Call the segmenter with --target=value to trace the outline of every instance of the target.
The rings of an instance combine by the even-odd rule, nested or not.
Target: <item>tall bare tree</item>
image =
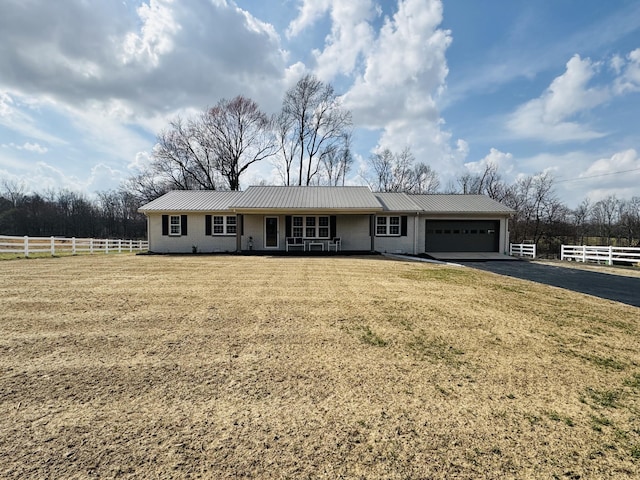
[[[297,168],[297,185],[310,185],[320,171],[322,158],[330,154],[344,142],[345,135],[349,133],[352,125],[351,113],[343,108],[331,85],[323,83],[313,75],[307,74],[298,81],[295,86],[288,90],[285,95],[281,114],[279,118],[279,131],[280,149],[283,154],[285,182],[293,183],[291,177],[292,169]],[[294,168],[294,154],[297,164]]]
[[[174,189],[185,190],[194,189],[217,190],[220,185],[220,174],[217,168],[217,157],[212,145],[207,139],[203,138],[201,121],[192,119],[185,121],[179,117],[170,122],[169,128],[158,135],[157,143],[152,152],[152,172],[148,172],[148,175],[159,175]]]
[[[274,155],[277,151],[277,147],[273,133],[271,121],[260,109],[255,101],[242,96],[238,96],[230,100],[222,100],[215,106],[203,114],[199,123],[199,142],[207,147],[214,154],[216,170],[225,178],[229,190],[240,190],[240,176],[253,164]]]
[[[223,189],[240,190],[240,176],[253,164],[275,154],[277,148],[270,119],[262,112],[254,101],[242,96],[237,96],[231,100],[221,99],[216,106],[207,110],[198,116],[187,120],[177,118],[170,123],[169,128],[158,134],[157,143],[152,152],[151,166],[130,179],[129,187],[143,198],[163,193],[170,189],[199,189],[210,190]]]

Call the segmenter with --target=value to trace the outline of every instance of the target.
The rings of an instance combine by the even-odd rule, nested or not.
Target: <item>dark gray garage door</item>
[[[426,220],[426,243],[425,248],[426,252],[497,252],[499,247],[499,221],[481,221],[457,220],[453,221],[443,220]]]

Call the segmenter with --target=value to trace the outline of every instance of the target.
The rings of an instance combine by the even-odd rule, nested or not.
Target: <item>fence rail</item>
[[[140,251],[148,250],[148,241],[144,240],[105,239],[83,238],[42,237],[14,236],[0,236],[0,254],[14,254],[23,255],[27,258],[30,254],[39,253],[48,253],[52,256],[58,254],[101,253],[118,253]]]
[[[623,263],[640,264],[640,248],[634,247],[593,246],[587,246],[561,245],[561,260],[603,263],[613,266],[614,262]]]
[[[536,244],[510,244],[509,255],[514,256],[525,257],[529,257],[535,260],[536,256]]]

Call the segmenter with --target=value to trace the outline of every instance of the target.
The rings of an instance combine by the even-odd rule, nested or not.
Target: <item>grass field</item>
[[[380,257],[348,258],[99,255],[0,262],[0,478],[302,478],[407,479],[430,478],[625,478],[640,474],[640,309],[553,288],[464,268],[388,260]]]

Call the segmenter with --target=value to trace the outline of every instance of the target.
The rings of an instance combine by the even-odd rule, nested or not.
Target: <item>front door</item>
[[[278,248],[279,244],[279,236],[278,217],[265,217],[265,248]]]

